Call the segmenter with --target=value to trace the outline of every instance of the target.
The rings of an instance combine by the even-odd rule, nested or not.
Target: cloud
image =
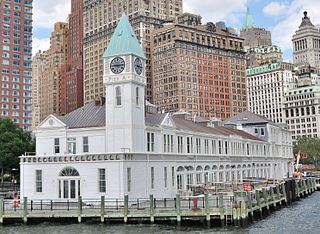
[[[48,50],[50,46],[50,38],[45,38],[41,39],[34,37],[33,38],[33,57],[39,50],[44,51]]]
[[[70,0],[34,0],[33,5],[34,12],[33,13],[33,18],[34,22],[33,25],[36,29],[39,28],[43,28],[52,29],[55,22],[61,21],[66,22],[67,20],[68,15],[71,11],[71,7]]]
[[[218,1],[206,0],[197,0],[199,1],[191,0],[184,0],[184,11],[189,13],[200,14],[203,18],[203,23],[210,22],[225,21],[229,25],[238,25],[240,20],[243,16],[246,9],[247,0],[222,0]]]
[[[277,16],[282,15],[287,13],[287,8],[289,7],[289,3],[287,2],[280,2],[282,3],[276,2],[271,2],[263,8],[263,13],[268,16]]]
[[[283,15],[278,15],[279,17],[275,25],[271,28],[273,43],[280,46],[284,52],[292,50],[292,42],[291,40],[293,35],[300,25],[303,14],[304,11],[308,11],[308,15],[314,25],[319,24],[320,22],[320,16],[318,13],[318,9],[320,9],[320,0],[292,0],[290,4],[287,5],[286,11]],[[270,2],[266,7],[270,6]]]

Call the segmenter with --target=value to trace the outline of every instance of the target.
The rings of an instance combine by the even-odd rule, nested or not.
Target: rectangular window
[[[127,168],[127,192],[131,192],[131,168]]]
[[[68,154],[76,154],[76,138],[67,138],[67,150]]]
[[[149,133],[148,131],[147,136],[147,152],[154,152],[154,133]]]
[[[59,138],[55,138],[54,141],[54,150],[55,154],[59,154],[60,153],[60,149]]]
[[[42,170],[36,170],[36,192],[42,192]]]
[[[167,175],[167,167],[164,167],[164,187],[167,188],[167,178],[168,180]]]
[[[209,140],[207,139],[204,140],[205,147],[204,151],[205,149],[205,154],[208,154],[209,152]]]
[[[99,192],[101,193],[105,193],[106,191],[106,171],[103,167],[102,169],[98,169],[99,177]]]
[[[83,137],[83,152],[85,153],[89,152],[89,148],[88,137]]]
[[[187,137],[187,153],[193,153],[193,141],[192,137]]]
[[[175,176],[174,167],[172,167],[172,187],[174,187]]]
[[[183,153],[183,137],[182,136],[178,136],[178,153]]]
[[[151,167],[151,189],[154,189],[154,167]]]
[[[201,153],[201,139],[200,138],[196,138],[196,153],[199,154]]]

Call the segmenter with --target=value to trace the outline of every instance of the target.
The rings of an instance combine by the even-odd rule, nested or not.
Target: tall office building
[[[154,102],[162,111],[169,112],[175,112],[181,110],[190,112],[195,116],[199,116],[207,118],[218,117],[216,118],[224,119],[246,110],[246,80],[245,71],[246,67],[245,54],[243,50],[243,40],[231,29],[226,27],[221,23],[217,24],[209,23],[205,25],[200,25],[201,17],[187,13],[179,16],[177,22],[154,31],[152,38],[152,63],[154,93]]]
[[[289,90],[296,87],[297,79],[294,70],[294,65],[289,63],[279,62],[275,62],[247,69],[247,84],[248,104],[248,108],[251,112],[256,114],[261,115],[276,123],[285,123],[285,119],[283,107],[284,107],[284,94]]]
[[[142,45],[147,58],[146,71],[147,82],[146,93],[146,98],[152,102],[152,86],[151,63],[151,53],[150,49],[151,43],[151,34],[153,29],[161,27],[167,20],[172,20],[183,12],[182,0],[133,0],[129,1],[117,0],[84,0],[84,91],[85,103],[92,101],[98,96],[104,96],[103,75],[103,61],[102,56],[106,48],[119,19],[123,13],[127,14],[140,43]]]
[[[39,51],[33,58],[32,61],[32,131],[36,130],[36,128],[40,123],[41,119],[40,115],[41,111],[40,106],[40,88],[41,90],[40,82],[43,75],[47,66],[47,54],[48,53]]]
[[[70,112],[82,106],[83,106],[83,0],[71,0],[71,14],[69,14],[69,33],[68,37],[67,58],[67,63],[64,67],[62,71],[61,78],[61,114],[65,114]]]
[[[0,53],[2,57],[0,64],[1,77],[0,82],[0,118],[10,118],[15,123],[19,124],[19,126],[26,130],[31,130],[31,120],[32,116],[31,109],[32,101],[31,92],[32,78],[31,74],[32,68],[31,62],[32,52],[32,22],[33,0],[27,0],[21,1],[15,0],[8,0],[4,1],[0,1],[0,26],[1,30],[0,37]]]
[[[245,23],[241,31],[240,36],[244,38],[245,39],[244,43],[244,47],[247,49],[257,47],[267,47],[272,45],[271,34],[271,32],[263,28],[260,28],[255,25],[253,18],[250,12],[249,8],[247,8],[246,19]]]
[[[51,35],[50,40],[50,48],[46,51],[47,55],[47,65],[44,71],[40,80],[40,117],[41,121],[51,114],[61,114],[61,83],[61,78],[62,68],[67,62],[68,27],[68,23],[57,22],[54,26],[54,30]]]
[[[294,64],[300,65],[306,63],[313,67],[320,68],[320,33],[318,29],[313,25],[305,10],[299,29],[295,33],[292,38],[293,48],[293,60]]]

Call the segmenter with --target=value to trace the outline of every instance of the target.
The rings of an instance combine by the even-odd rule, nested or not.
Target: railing
[[[173,198],[155,198],[151,194],[149,198],[141,198],[133,199],[125,195],[123,199],[106,199],[102,195],[101,199],[84,199],[80,196],[78,199],[66,200],[28,200],[25,196],[22,200],[15,199],[9,200],[0,198],[0,224],[7,213],[12,217],[24,217],[25,221],[29,217],[40,217],[45,214],[50,217],[59,217],[59,213],[63,217],[69,216],[72,217],[79,217],[83,214],[104,218],[106,213],[107,214],[117,218],[122,217],[127,218],[129,213],[132,217],[145,217],[165,214],[171,216],[176,213],[177,221],[183,214],[187,216],[205,216],[210,218],[210,215],[220,216],[220,218],[226,217],[230,218],[248,216],[248,214],[258,211],[262,214],[262,209],[268,209],[272,204],[275,208],[278,204],[287,203],[287,193],[284,183],[269,187],[265,187],[249,192],[239,191],[235,191],[232,196],[226,195],[222,193],[210,196],[208,194],[192,197],[182,197],[178,194]],[[316,179],[306,179],[304,180],[296,180],[297,193],[300,197],[311,193],[316,189]]]

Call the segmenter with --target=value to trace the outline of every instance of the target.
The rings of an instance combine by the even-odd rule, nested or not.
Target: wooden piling
[[[81,223],[82,207],[82,198],[80,195],[78,198],[78,223]]]
[[[254,191],[256,192],[256,197],[257,203],[259,210],[260,219],[264,218],[263,217],[262,211],[262,207],[260,197],[260,191],[258,190]]]
[[[176,215],[177,225],[180,226],[181,224],[181,207],[180,194],[176,194]]]
[[[3,224],[3,220],[4,210],[4,198],[2,197],[0,197],[0,224]]]
[[[100,222],[103,223],[105,222],[105,217],[104,219],[105,215],[105,196],[101,196],[101,200],[100,213]]]
[[[128,215],[129,212],[128,207],[128,201],[129,203],[128,199],[129,201],[128,195],[125,195],[124,198],[124,223],[127,223]]]
[[[26,223],[27,223],[27,214],[28,216],[27,207],[27,201],[28,201],[27,197],[24,197],[23,200],[23,222]]]
[[[152,194],[149,196],[150,204],[150,221],[152,225],[154,222],[154,198]]]
[[[224,201],[223,194],[219,194],[218,203],[219,203],[219,207],[220,217],[221,227],[224,227],[225,223],[225,216]]]
[[[204,199],[205,210],[206,216],[206,222],[208,227],[212,226],[211,225],[210,209],[209,204],[208,194],[205,194]]]

